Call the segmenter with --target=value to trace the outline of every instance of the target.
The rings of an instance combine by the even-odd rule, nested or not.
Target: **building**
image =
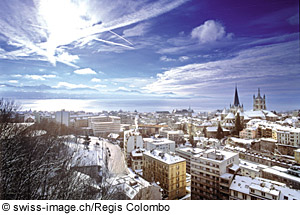
[[[253,97],[253,111],[262,110],[266,110],[266,99],[265,95],[262,97],[261,98],[260,92],[260,88],[258,88],[258,94],[256,98],[254,94]]]
[[[240,163],[239,165],[241,170],[240,173],[243,176],[252,177],[250,178],[262,177],[262,170],[266,168],[268,168],[268,166],[261,164],[259,164],[255,163],[240,159]]]
[[[273,166],[262,170],[262,177],[268,179],[273,180],[284,183],[288,186],[294,189],[300,189],[300,169],[299,165],[297,168],[296,166],[289,168],[285,168],[277,166]]]
[[[134,130],[127,130],[129,131],[124,131],[124,149],[125,159],[128,165],[130,165],[131,161],[129,160],[131,160],[130,156],[131,152],[132,152],[137,149],[141,149],[144,148],[144,144],[143,139],[140,133]]]
[[[257,130],[259,130],[255,127],[246,127],[248,128],[244,128],[241,132],[240,130],[239,136],[240,138],[247,139],[256,139],[258,137],[258,133]]]
[[[156,149],[166,153],[171,152],[175,152],[175,141],[169,140],[165,138],[144,138],[145,145],[147,150],[151,150]]]
[[[63,110],[55,112],[55,120],[58,124],[62,125],[69,126],[70,120],[70,113],[69,111],[65,111],[63,108]]]
[[[143,154],[145,151],[145,149],[139,148],[140,149],[135,149],[131,152],[130,157],[130,165],[132,170],[136,172],[143,169]]]
[[[158,150],[152,150],[150,151],[144,152],[143,157],[143,176],[147,181],[152,182],[158,182],[163,190],[163,198],[171,200],[180,198],[186,195],[186,161],[182,158],[173,154],[164,153]]]
[[[288,187],[283,183],[279,183],[279,182],[266,179],[257,177],[255,179],[245,176],[240,176],[236,175],[230,186],[230,199],[233,200],[300,200],[300,191],[298,190],[292,189]]]
[[[235,89],[234,102],[232,106],[230,103],[230,108],[229,112],[233,113],[235,115],[239,110],[239,112],[243,112],[243,105],[240,104],[239,99],[237,87],[236,85]]]
[[[89,127],[91,127],[95,136],[99,136],[106,137],[108,134],[113,133],[120,133],[120,127],[121,129],[120,121],[120,117],[112,116],[97,116],[93,117],[90,117],[89,120]]]
[[[174,141],[175,141],[176,144],[179,144],[184,138],[184,132],[182,130],[179,130],[175,131],[167,131],[167,139]]]
[[[191,189],[192,199],[195,200],[203,199],[210,200],[218,200],[229,199],[229,187],[232,180],[234,176],[239,169],[239,157],[238,153],[231,152],[220,150],[213,149],[209,149],[199,154],[191,157],[191,182],[192,180]]]
[[[175,151],[177,155],[185,159],[186,161],[186,171],[189,175],[191,172],[191,157],[200,153],[204,151],[203,150],[199,148],[187,147],[179,147],[181,148],[176,148]]]
[[[300,163],[300,149],[296,149],[298,150],[294,150],[294,154],[295,160],[299,165]]]
[[[114,199],[123,200],[161,200],[162,198],[161,188],[156,184],[154,183],[150,183],[145,180],[139,176],[134,174],[128,174],[130,175],[121,176],[113,178],[109,178],[107,181],[111,188],[114,192],[113,197]]]

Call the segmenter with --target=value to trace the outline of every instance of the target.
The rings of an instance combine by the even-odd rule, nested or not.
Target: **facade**
[[[91,127],[95,136],[102,136],[102,137],[106,136],[111,133],[117,133],[117,135],[120,131],[121,126],[120,123],[120,117],[112,116],[97,116],[95,117],[90,117],[89,120],[89,127]]]
[[[176,131],[167,131],[167,139],[174,141],[176,142],[174,143],[179,143],[183,138],[184,136],[184,132],[182,130],[178,130]]]
[[[262,97],[261,98],[260,92],[260,88],[258,88],[258,94],[256,98],[254,94],[253,97],[253,109],[254,111],[261,110],[266,110],[266,99],[265,95]]]
[[[298,150],[294,150],[294,154],[295,160],[299,165],[300,163],[300,149],[296,149]]]
[[[191,172],[191,156],[197,155],[198,154],[202,152],[203,152],[203,150],[199,148],[187,147],[179,147],[181,148],[176,148],[175,151],[177,155],[185,159],[186,161],[186,171],[189,175]]]
[[[246,127],[248,128],[244,128],[242,131],[241,130],[239,134],[240,138],[247,139],[256,139],[258,135],[257,134],[257,128],[253,127]]]
[[[171,152],[175,152],[175,141],[169,140],[165,138],[144,138],[145,145],[147,150],[151,150],[156,149],[166,153]]]
[[[300,190],[300,168],[298,167],[299,168],[293,167],[295,168],[289,168],[289,169],[277,166],[273,166],[262,170],[262,177],[268,179],[273,180],[284,183],[288,186],[293,188],[296,189]]]
[[[144,148],[144,144],[143,139],[140,133],[133,130],[127,130],[129,131],[124,131],[124,151],[125,157],[127,164],[130,164],[130,156],[131,152],[135,150],[135,149],[139,149]]]
[[[279,183],[279,182],[266,179],[257,177],[255,179],[245,176],[235,176],[235,178],[232,182],[230,188],[230,199],[233,200],[300,200],[300,191],[298,190],[292,189],[288,187],[283,183]]]
[[[64,124],[65,126],[69,126],[70,120],[70,113],[69,111],[65,111],[63,108],[63,110],[55,112],[55,121],[61,125]]]
[[[266,168],[268,168],[268,166],[261,164],[259,164],[255,163],[240,159],[240,163],[239,165],[241,170],[240,173],[243,176],[252,177],[250,178],[262,177],[262,170]]]
[[[132,170],[135,171],[142,170],[143,166],[143,154],[145,151],[145,149],[136,149],[131,152],[130,161],[130,165]]]
[[[210,200],[216,200],[229,199],[229,187],[234,175],[239,169],[239,157],[238,153],[231,152],[212,149],[208,149],[202,153],[191,157],[191,192],[193,200],[205,199]]]
[[[186,163],[185,159],[175,155],[168,154],[158,150],[152,150],[144,153],[143,156],[143,176],[147,181],[152,182],[159,182],[160,186],[163,190],[163,198],[171,200],[180,198],[186,195]]]

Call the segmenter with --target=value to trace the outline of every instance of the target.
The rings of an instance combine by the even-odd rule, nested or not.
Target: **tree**
[[[86,149],[90,149],[88,147],[91,141],[89,136],[87,134],[84,139],[83,145],[84,144]]]
[[[57,136],[61,126],[52,122],[44,121],[40,124],[31,125],[27,124],[14,123],[14,117],[17,107],[14,102],[1,99],[0,102],[0,199],[70,199],[95,199],[100,196],[109,198],[109,196],[100,195],[101,183],[100,187],[96,180],[70,167],[74,161],[74,151],[70,151],[68,144],[69,138],[65,136]],[[41,127],[45,132],[41,133]]]
[[[216,137],[219,141],[220,140],[225,137],[224,136],[223,130],[219,121],[218,125]]]
[[[202,131],[204,135],[204,137],[207,137],[207,130],[206,126],[204,126],[203,131]]]
[[[239,136],[239,132],[242,131],[243,128],[241,124],[240,115],[241,114],[237,113],[235,121],[235,134]]]
[[[189,141],[193,148],[197,147],[196,146],[196,142],[194,140],[194,136],[191,134],[189,137]]]

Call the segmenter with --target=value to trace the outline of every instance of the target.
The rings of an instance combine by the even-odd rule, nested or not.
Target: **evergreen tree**
[[[216,138],[219,140],[220,140],[225,137],[224,136],[223,130],[219,121],[218,126]]]
[[[238,112],[235,120],[235,134],[239,136],[239,132],[242,131],[243,128],[241,124],[240,115]]]

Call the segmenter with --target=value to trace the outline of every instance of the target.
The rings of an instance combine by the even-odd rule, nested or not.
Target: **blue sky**
[[[299,0],[256,0],[246,1],[220,0],[208,1],[187,0],[129,1],[102,1],[40,0],[1,0],[0,8],[0,96],[25,102],[27,107],[38,100],[59,99],[73,99],[85,101],[85,108],[106,103],[106,108],[152,110],[182,108],[191,105],[196,111],[226,108],[233,102],[234,84],[238,85],[240,100],[248,111],[252,106],[252,97],[259,86],[267,98],[267,109],[272,110],[282,110],[299,109],[300,97]]]

